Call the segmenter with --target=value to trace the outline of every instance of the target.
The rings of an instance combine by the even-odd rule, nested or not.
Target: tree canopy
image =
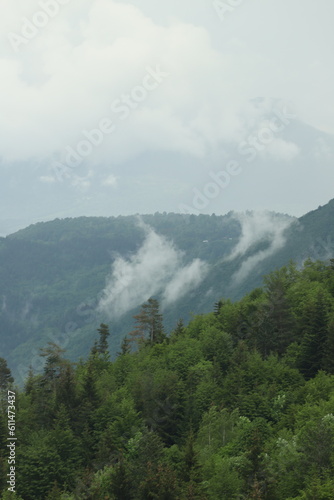
[[[24,389],[16,389],[17,405],[17,493],[8,496],[6,477],[8,468],[6,452],[7,426],[6,401],[2,400],[0,416],[0,491],[3,498],[71,500],[78,499],[145,500],[150,499],[183,500],[196,499],[231,500],[244,499],[283,500],[332,499],[334,488],[334,371],[333,363],[334,271],[332,264],[306,262],[302,270],[290,265],[268,276],[263,288],[258,288],[235,303],[219,297],[213,312],[195,316],[187,325],[180,320],[169,334],[165,333],[158,301],[151,297],[134,317],[136,338],[141,340],[138,350],[126,337],[114,361],[108,355],[108,324],[98,326],[99,337],[90,355],[76,364],[70,362],[61,348],[55,343],[48,344],[40,353],[45,365],[39,374],[31,370]],[[0,359],[0,378],[2,390],[15,386],[5,359]]]

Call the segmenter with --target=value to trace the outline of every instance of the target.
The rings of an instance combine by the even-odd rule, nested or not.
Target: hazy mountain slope
[[[107,313],[97,313],[96,309],[114,260],[120,255],[126,260],[140,250],[145,239],[145,231],[139,224],[139,217],[134,217],[68,219],[36,224],[0,240],[0,309],[1,355],[7,358],[14,371],[18,369],[23,372],[31,362],[37,364],[36,355],[39,346],[51,341],[59,343],[69,350],[69,354],[72,358],[85,354],[93,342],[96,328],[102,320],[114,323]],[[167,215],[157,214],[153,216],[143,216],[142,220],[168,239],[167,249],[173,246],[172,239],[184,266],[196,257],[213,262],[220,256],[229,253],[233,237],[236,242],[240,232],[240,225],[229,215],[224,217]],[[119,318],[117,325],[113,325],[113,339],[111,343],[116,351],[120,340],[132,327],[132,314]],[[209,249],[202,241],[208,238],[217,241]],[[178,313],[169,316],[170,325],[175,323]],[[189,312],[188,308],[180,306],[181,312]],[[193,304],[192,310],[198,311],[197,304]],[[143,302],[148,297],[142,296],[139,302]]]
[[[0,314],[1,356],[6,357],[16,376],[23,375],[31,364],[36,370],[40,365],[37,348],[50,341],[58,343],[68,351],[68,356],[74,359],[86,354],[94,341],[96,329],[101,321],[108,322],[112,333],[111,352],[115,354],[123,337],[133,328],[132,316],[149,296],[155,295],[161,303],[167,330],[172,329],[181,316],[187,321],[191,313],[197,314],[212,310],[213,304],[222,297],[238,298],[262,283],[263,275],[293,259],[299,263],[309,256],[314,259],[332,257],[333,251],[334,231],[333,227],[334,205],[333,201],[309,213],[297,220],[284,215],[269,213],[228,214],[224,216],[164,214],[125,217],[68,219],[36,224],[0,240]]]

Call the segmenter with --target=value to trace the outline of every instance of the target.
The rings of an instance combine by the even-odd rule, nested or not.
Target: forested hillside
[[[21,378],[26,372],[38,349],[50,341],[65,344],[69,354],[74,359],[87,355],[92,339],[92,330],[97,322],[107,321],[111,323],[112,335],[110,342],[111,352],[115,356],[121,340],[131,326],[132,313],[123,315],[119,321],[107,313],[96,310],[114,261],[119,256],[127,260],[142,248],[145,240],[145,232],[138,221],[142,221],[167,240],[170,248],[175,245],[179,252],[183,252],[185,264],[198,257],[212,262],[227,254],[240,235],[240,224],[230,216],[192,216],[186,217],[176,214],[156,214],[151,216],[134,217],[87,218],[68,219],[36,224],[0,240],[0,295],[2,303],[0,307],[0,355],[7,358],[9,363]],[[196,310],[198,300],[190,294],[184,303],[178,304],[165,314],[165,320],[171,328],[179,316],[189,317],[189,313]],[[209,310],[215,300],[211,298],[205,306]],[[213,241],[210,247],[202,242],[209,238]],[[139,298],[138,307],[143,299]],[[164,254],[161,258],[163,264]]]
[[[157,299],[151,299],[142,305],[114,361],[110,359],[108,324],[97,325],[89,356],[74,365],[58,345],[50,344],[39,353],[45,364],[41,374],[30,372],[23,390],[16,393],[17,413],[17,496],[4,494],[2,498],[42,499],[185,500],[230,500],[237,499],[280,500],[332,500],[334,494],[334,263],[312,262],[308,260],[300,271],[292,263],[268,275],[262,288],[255,289],[238,302],[220,299],[211,313],[195,316],[187,326],[180,320],[172,331],[165,331]],[[0,434],[1,446],[1,489],[6,490],[6,455],[7,420],[3,404]],[[13,385],[5,361],[1,361],[1,388],[4,398]]]
[[[133,314],[137,313],[141,303],[152,295],[160,301],[165,327],[170,331],[181,317],[187,323],[193,314],[209,312],[220,295],[236,301],[262,283],[263,276],[293,260],[300,266],[308,256],[314,260],[334,258],[334,231],[332,222],[334,215],[334,200],[299,219],[272,213],[260,216],[255,213],[239,214],[230,213],[224,216],[165,214],[110,217],[83,217],[36,224],[0,240],[0,356],[6,358],[18,381],[23,379],[31,364],[35,368],[39,366],[38,349],[50,342],[58,343],[67,350],[67,355],[72,361],[87,356],[92,342],[92,332],[96,324],[109,323],[111,334],[109,344],[112,360],[116,355],[122,339],[131,329]]]

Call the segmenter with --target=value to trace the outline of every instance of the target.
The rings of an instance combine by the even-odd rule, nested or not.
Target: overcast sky
[[[235,211],[268,209],[299,216],[334,198],[334,141],[333,96],[334,5],[332,0],[225,0],[170,0],[164,3],[153,0],[2,0],[0,66],[0,235],[32,222],[83,215],[111,215],[160,212],[224,213]]]

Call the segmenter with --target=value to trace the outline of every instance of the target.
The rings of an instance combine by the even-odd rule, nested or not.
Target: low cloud
[[[291,161],[297,157],[300,153],[300,149],[295,143],[283,140],[282,138],[276,137],[268,146],[265,151],[266,155],[272,158],[277,161]]]
[[[141,223],[146,234],[144,242],[138,251],[128,259],[118,256],[112,265],[112,270],[97,308],[112,317],[119,317],[157,294],[162,294],[162,306],[166,307],[179,299],[200,283],[208,271],[208,264],[198,259],[193,260],[190,264],[185,264],[185,254],[174,246],[173,242],[158,234],[151,228]]]
[[[313,153],[314,154],[314,158],[318,161],[329,161],[333,159],[333,150],[332,148],[324,138],[320,137],[317,137]]]
[[[116,187],[117,183],[117,177],[112,174],[111,174],[101,183],[105,186],[112,187]]]
[[[206,275],[208,271],[208,265],[200,259],[195,259],[192,263],[178,271],[173,278],[167,285],[164,291],[163,297],[163,301],[162,305],[165,306],[170,304],[174,302],[187,293],[193,288],[198,286]]]
[[[235,214],[234,217],[240,222],[242,230],[240,239],[238,243],[226,260],[230,261],[243,256],[256,245],[262,242],[269,242],[269,246],[246,258],[242,263],[239,269],[232,277],[233,282],[232,285],[235,286],[241,283],[252,271],[260,262],[269,257],[283,247],[286,241],[286,231],[295,220],[295,219],[288,216],[276,214],[267,211],[263,212],[251,212],[240,214]]]

